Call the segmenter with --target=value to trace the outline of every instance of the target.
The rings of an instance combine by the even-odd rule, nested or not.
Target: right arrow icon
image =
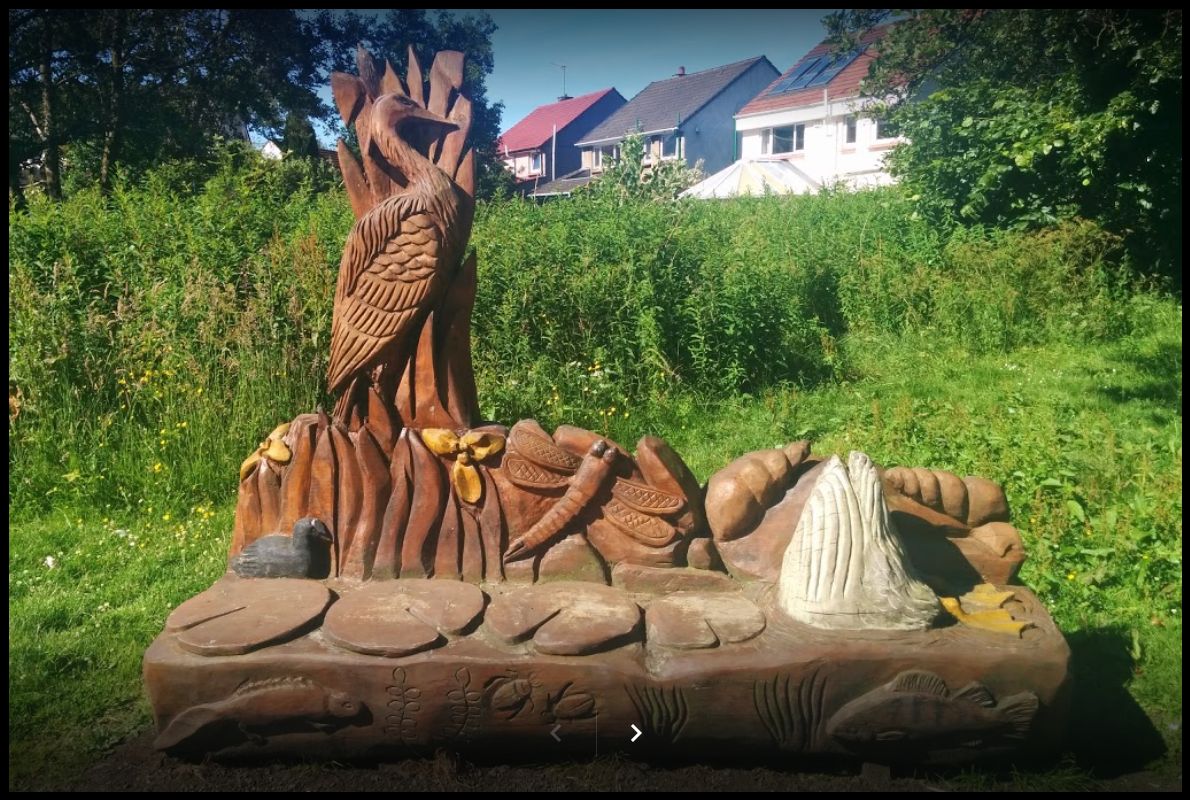
[[[634,724],[629,725],[636,734],[630,739],[630,742],[634,742],[642,735],[642,731]]]

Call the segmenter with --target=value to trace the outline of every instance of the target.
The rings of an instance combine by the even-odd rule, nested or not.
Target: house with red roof
[[[583,167],[597,174],[603,170],[604,162],[618,157],[619,144],[631,133],[638,133],[644,138],[646,163],[672,159],[684,161],[689,167],[701,162],[703,171],[713,172],[731,163],[734,157],[733,115],[762,87],[769,85],[778,72],[765,56],[758,56],[729,64],[689,73],[681,66],[673,77],[652,82],[615,113],[584,137],[577,145],[584,150]]]
[[[809,192],[838,182],[855,188],[892,183],[883,163],[885,154],[902,140],[886,122],[863,111],[875,101],[861,95],[860,86],[879,43],[888,29],[887,25],[873,29],[861,39],[857,47],[842,54],[835,53],[827,42],[820,43],[739,110],[734,117],[742,161],[782,160],[782,169],[795,177],[791,190]]]
[[[625,104],[626,100],[614,87],[575,97],[562,96],[557,102],[540,106],[503,134],[497,141],[498,148],[506,166],[527,192],[536,186],[578,169],[581,163],[580,151],[574,146],[579,139]]]

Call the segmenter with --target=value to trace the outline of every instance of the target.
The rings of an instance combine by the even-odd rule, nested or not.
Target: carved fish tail
[[[1011,725],[1012,733],[1008,734],[1014,738],[1026,738],[1031,728],[1033,720],[1039,707],[1038,697],[1030,692],[1024,692],[1005,698],[1001,711],[1002,717]]]
[[[222,717],[218,711],[207,706],[199,706],[188,709],[177,716],[170,723],[159,735],[154,742],[155,749],[162,750],[173,748],[191,738],[204,728]]]

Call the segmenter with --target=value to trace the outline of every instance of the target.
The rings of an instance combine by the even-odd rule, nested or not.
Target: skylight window
[[[781,94],[802,89],[826,85],[857,58],[865,48],[860,46],[835,58],[826,55],[808,59],[783,80],[772,90],[771,94]]]

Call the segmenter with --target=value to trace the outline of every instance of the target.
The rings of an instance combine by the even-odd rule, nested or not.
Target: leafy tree
[[[15,141],[25,157],[41,152],[47,175],[47,193],[56,198],[61,194],[60,153],[69,148],[70,166],[109,188],[117,163],[138,170],[166,159],[191,157],[205,152],[216,135],[243,136],[248,126],[275,137],[288,111],[329,119],[332,111],[316,94],[326,81],[326,67],[335,53],[349,48],[342,27],[333,15],[302,16],[291,10],[143,9],[25,10],[10,10],[10,124],[16,121]]]
[[[378,58],[386,58],[402,76],[408,73],[408,45],[413,44],[426,81],[435,54],[442,50],[456,50],[466,53],[464,88],[472,103],[473,120],[468,143],[475,148],[477,177],[476,197],[487,198],[504,195],[506,191],[505,170],[496,150],[503,104],[489,101],[486,92],[486,78],[495,66],[491,40],[497,25],[485,14],[459,16],[440,11],[434,18],[421,9],[391,10],[377,23],[352,14],[339,15],[339,21],[345,37],[353,36]],[[354,73],[355,68],[353,51],[339,53],[334,68]]]
[[[303,158],[309,160],[317,160],[320,156],[320,149],[315,132],[308,118],[295,112],[290,112],[286,117],[282,139],[282,148],[290,157]]]
[[[619,144],[619,155],[587,188],[595,195],[621,203],[636,199],[673,200],[685,189],[702,179],[701,162],[693,167],[687,167],[681,159],[646,162],[646,139],[639,133],[631,133]]]
[[[1180,287],[1181,227],[1181,124],[1182,16],[1180,10],[1072,9],[891,11],[880,9],[837,13],[827,18],[841,48],[850,45],[862,32],[890,19],[899,19],[882,40],[863,90],[869,95],[887,98],[908,142],[889,155],[889,167],[930,217],[1006,227],[1035,226],[1077,216],[1097,219],[1107,230],[1123,235],[1136,265],[1172,276]]]

